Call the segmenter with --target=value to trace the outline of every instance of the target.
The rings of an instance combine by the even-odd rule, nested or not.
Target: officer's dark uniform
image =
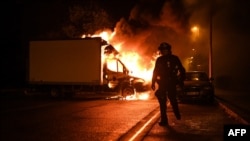
[[[180,111],[179,113],[178,103],[176,97],[176,86],[178,83],[183,84],[183,81],[185,77],[185,70],[181,63],[181,62],[177,56],[171,54],[171,47],[170,45],[166,43],[162,43],[159,48],[159,50],[164,49],[168,50],[169,52],[168,54],[158,57],[156,61],[152,79],[152,89],[154,86],[155,82],[157,82],[159,87],[155,94],[159,102],[161,115],[161,120],[160,125],[168,125],[168,119],[166,113],[167,108],[166,104],[167,98],[169,99],[175,115],[178,120],[181,118]]]

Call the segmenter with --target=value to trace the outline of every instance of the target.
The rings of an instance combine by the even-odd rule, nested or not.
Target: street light
[[[212,60],[213,62],[212,58],[213,54],[212,56],[212,22],[213,24],[212,17],[212,13],[211,11],[210,18],[210,40],[209,45],[210,43],[209,48],[209,56],[208,54],[209,58],[209,76],[211,79],[213,75],[212,71],[213,73],[213,69]],[[193,32],[193,36],[194,42],[198,36],[199,38],[199,28],[198,26],[194,26],[191,28],[192,34]]]
[[[193,26],[191,29],[191,30],[193,34],[194,42],[196,39],[197,37],[198,39],[199,35],[199,27],[197,26]]]
[[[194,25],[196,26],[191,27],[191,29],[190,29],[192,33],[193,43],[192,53],[193,59],[192,57],[193,62],[192,65],[192,69],[197,70],[198,70],[197,63],[198,65],[199,60],[197,52],[195,48],[196,46],[197,48],[198,43],[198,39],[200,34],[200,30],[198,26]]]

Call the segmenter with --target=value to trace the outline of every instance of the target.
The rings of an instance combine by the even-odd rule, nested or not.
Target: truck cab
[[[145,88],[144,83],[145,81],[141,78],[136,77],[129,75],[129,70],[119,58],[119,52],[111,45],[109,45],[104,48],[104,55],[103,72],[103,76],[104,80],[108,86],[109,88],[116,89],[120,92],[122,96],[125,96],[132,95],[139,91],[143,91]]]

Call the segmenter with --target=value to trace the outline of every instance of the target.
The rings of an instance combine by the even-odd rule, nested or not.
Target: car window
[[[209,80],[208,77],[206,73],[186,73],[186,80],[189,81],[208,81]]]

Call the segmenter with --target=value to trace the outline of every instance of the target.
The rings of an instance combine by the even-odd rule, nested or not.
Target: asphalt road
[[[67,100],[63,99],[59,100],[37,99],[9,99],[1,102],[1,140],[6,141],[70,141],[87,141],[91,140],[95,141],[116,140],[147,115],[158,106],[154,100],[144,101],[136,101],[114,100],[95,100],[77,99]]]
[[[71,100],[59,99],[61,100],[53,100],[42,97],[18,98],[1,99],[1,140],[23,140],[27,141],[32,140],[51,140],[55,141],[68,140],[138,140],[144,140],[148,141],[153,140],[168,140],[177,141],[187,139],[196,141],[201,139],[214,141],[223,139],[223,125],[228,124],[239,124],[241,122],[228,114],[219,104],[215,104],[209,105],[201,103],[181,103],[180,108],[182,115],[182,120],[178,121],[175,118],[170,107],[169,106],[168,112],[170,123],[170,127],[169,128],[158,126],[159,116],[159,111],[157,101],[154,99],[147,101],[125,101],[118,98],[106,99],[104,95],[96,95],[90,94],[74,98]]]

